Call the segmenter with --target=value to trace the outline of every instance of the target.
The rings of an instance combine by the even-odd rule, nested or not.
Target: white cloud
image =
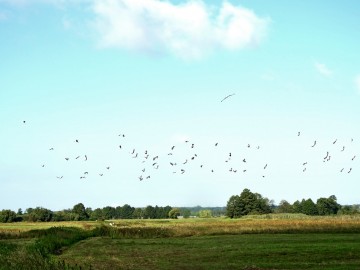
[[[355,84],[359,93],[360,93],[360,74],[356,76],[355,80]]]
[[[317,69],[319,73],[325,76],[331,76],[333,72],[324,64],[316,62],[315,61],[315,65],[314,63],[316,69]]]
[[[266,35],[269,19],[259,17],[251,10],[224,2],[220,7],[210,6],[199,0],[192,0],[179,4],[174,4],[169,1],[151,0],[95,0],[93,7],[96,18],[93,22],[98,34],[99,45],[104,48],[111,47],[153,52],[166,51],[186,59],[200,58],[216,49],[236,50],[257,45]]]

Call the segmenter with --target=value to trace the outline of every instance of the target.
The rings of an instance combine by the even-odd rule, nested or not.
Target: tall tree
[[[81,203],[75,204],[72,210],[72,214],[73,212],[74,218],[72,219],[79,221],[83,220],[87,220],[89,217],[87,212],[86,211],[85,206]]]

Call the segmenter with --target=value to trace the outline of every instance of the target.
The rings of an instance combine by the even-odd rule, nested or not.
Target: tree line
[[[276,206],[272,201],[258,193],[253,193],[248,189],[244,189],[240,195],[234,195],[229,198],[226,209],[226,216],[233,218],[238,218],[246,215],[253,214],[283,213],[300,213],[314,216],[318,215],[322,216],[326,215],[347,214],[360,214],[360,209],[359,205],[355,205],[351,206],[347,205],[343,206],[338,203],[335,194],[325,199],[324,197],[317,199],[316,203],[310,199],[306,199],[298,200],[291,204],[285,200],[283,200]]]
[[[297,200],[292,204],[285,200],[280,201],[279,205],[275,205],[273,201],[265,197],[258,193],[253,193],[248,189],[244,189],[240,195],[234,195],[229,198],[226,207],[203,207],[199,206],[191,207],[174,207],[168,206],[162,207],[149,205],[143,208],[136,208],[127,204],[115,207],[109,206],[93,209],[85,206],[81,202],[75,205],[70,209],[66,209],[59,211],[52,211],[44,207],[28,208],[23,212],[21,208],[17,212],[7,209],[0,211],[0,223],[25,221],[34,222],[63,221],[84,221],[88,220],[93,221],[97,220],[124,219],[159,219],[176,218],[180,217],[187,218],[194,216],[202,218],[206,218],[222,216],[226,216],[230,218],[239,218],[251,214],[286,213],[300,213],[308,215],[318,215],[322,216],[327,215],[348,214],[360,214],[360,205],[355,205],[351,206],[338,204],[336,196],[332,195],[327,198],[321,198],[317,199],[316,203],[310,199]]]
[[[70,221],[100,221],[114,219],[159,219],[176,218],[180,217],[187,218],[196,216],[197,217],[205,218],[217,216],[224,216],[226,211],[225,207],[207,207],[205,208],[200,206],[192,207],[172,207],[168,205],[164,207],[160,206],[153,206],[149,205],[143,208],[136,208],[127,204],[115,207],[109,206],[93,209],[89,207],[85,207],[83,203],[78,203],[70,209],[66,209],[59,211],[53,211],[44,207],[28,208],[23,212],[21,208],[16,212],[8,209],[0,211],[0,223],[14,222],[27,221],[31,222]]]

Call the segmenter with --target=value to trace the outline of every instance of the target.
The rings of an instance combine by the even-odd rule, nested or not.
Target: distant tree
[[[290,203],[285,200],[281,200],[277,208],[276,207],[276,212],[281,213],[292,213],[294,212],[293,207]]]
[[[20,207],[17,212],[17,215],[23,215],[22,209]]]
[[[0,223],[6,223],[15,222],[16,220],[16,213],[14,211],[10,210],[1,210],[0,213]]]
[[[102,209],[102,212],[104,219],[114,219],[116,215],[116,210],[115,208],[110,206],[107,206]]]
[[[51,221],[53,216],[53,212],[51,210],[41,207],[35,207],[37,208],[30,210],[32,211],[26,211],[28,212],[27,216],[27,220],[30,221],[34,222],[41,221]]]
[[[74,217],[73,219],[77,221],[86,220],[88,220],[89,217],[86,211],[85,206],[81,203],[75,204],[72,210],[73,215],[74,213]]]
[[[133,213],[135,209],[136,208],[129,206],[131,205],[125,204],[126,205],[122,206],[121,210],[121,214],[120,218],[125,219],[132,219],[133,217]]]
[[[212,216],[212,211],[210,210],[200,210],[199,213],[199,217],[202,218],[211,218]]]
[[[244,189],[240,195],[241,196],[231,196],[227,204],[227,216],[231,218],[239,217],[250,214],[263,214],[272,212],[271,207],[272,201],[266,198],[262,197],[262,195],[258,193],[253,193],[248,189]]]
[[[168,215],[169,213],[172,208],[172,207],[168,205],[162,208],[162,214],[161,218],[164,219],[170,218],[169,217]]]
[[[189,218],[191,215],[191,211],[190,210],[185,208],[186,209],[182,209],[181,211],[181,215],[185,218]]]
[[[333,195],[328,198],[320,198],[318,199],[316,204],[317,210],[319,215],[332,215],[337,214],[341,207],[337,202],[337,199],[335,195]]]
[[[235,218],[240,217],[239,213],[240,211],[238,207],[239,207],[239,201],[240,197],[238,195],[235,195],[231,196],[227,203],[226,212],[226,216],[230,217],[231,218]]]
[[[293,205],[293,209],[294,213],[302,213],[302,205],[299,200],[298,200],[294,202]]]
[[[92,211],[90,218],[92,220],[97,220],[101,221],[105,220],[104,213],[103,215],[103,210],[99,208],[96,208],[96,209]]]
[[[142,208],[135,208],[135,210],[133,212],[133,218],[136,219],[140,219],[144,217],[144,212]]]
[[[179,215],[180,217],[180,210],[177,208],[172,208],[169,212],[168,214],[169,218],[173,219],[177,219],[178,217]]]
[[[357,206],[353,205],[343,205],[345,206],[341,206],[341,208],[337,213],[337,214],[342,215],[351,215],[360,214],[360,212]]]
[[[309,198],[310,199],[305,200],[304,198],[301,202],[301,213],[308,215],[318,215],[318,211],[315,203]]]
[[[144,209],[144,218],[150,219],[154,219],[156,217],[155,208],[153,206],[149,205]]]

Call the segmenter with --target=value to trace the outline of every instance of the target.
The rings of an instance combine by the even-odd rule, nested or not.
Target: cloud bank
[[[228,50],[237,50],[258,45],[266,35],[270,19],[258,17],[253,11],[239,6],[235,6],[228,2],[224,2],[219,6],[210,6],[200,0],[191,0],[178,4],[174,4],[169,1],[151,0],[95,0],[92,7],[95,17],[93,24],[97,32],[98,45],[103,48],[116,48],[157,53],[167,52],[186,59],[202,58],[217,49]]]

